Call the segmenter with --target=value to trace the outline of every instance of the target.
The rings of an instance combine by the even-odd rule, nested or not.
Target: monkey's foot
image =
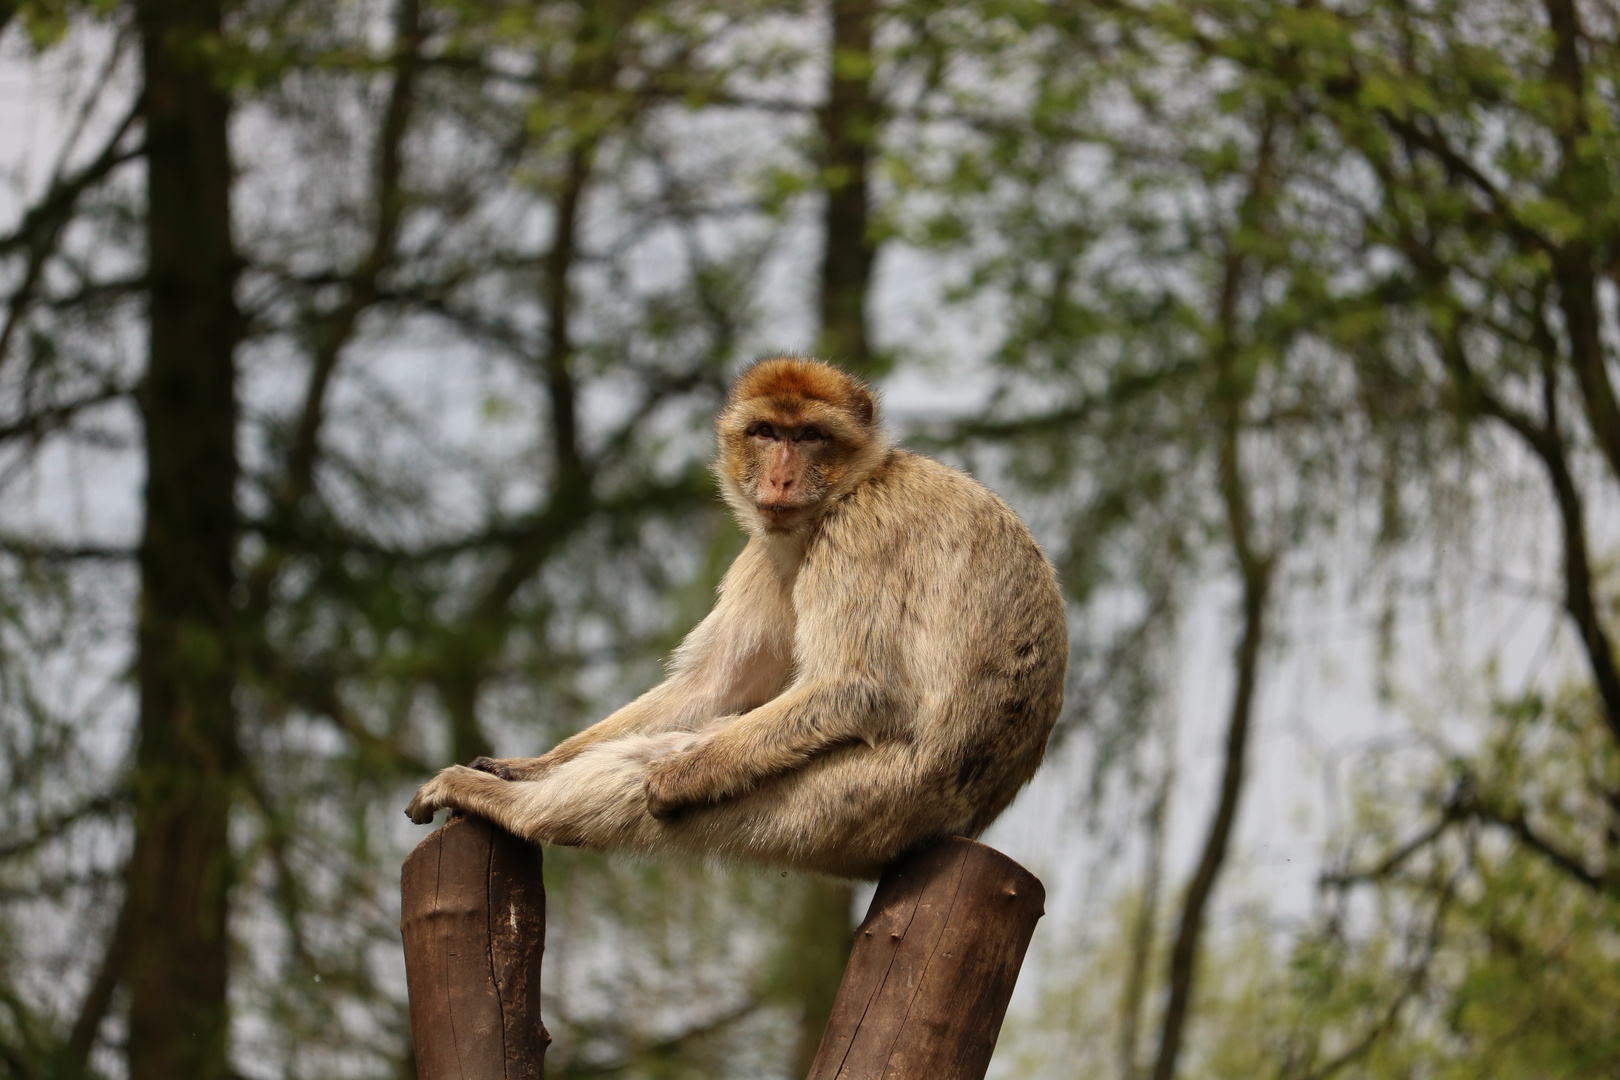
[[[445,803],[441,802],[441,793],[435,789],[436,779],[422,786],[404,811],[412,822],[419,825],[431,823],[435,813]]]
[[[464,799],[458,797],[458,791],[465,787],[465,779],[468,775],[475,776],[481,775],[471,769],[457,765],[442,770],[433,778],[421,786],[404,813],[416,824],[430,824],[436,811],[441,808],[456,810],[467,809]]]

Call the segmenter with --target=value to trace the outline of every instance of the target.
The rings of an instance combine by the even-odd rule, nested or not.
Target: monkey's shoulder
[[[830,516],[841,529],[880,534],[925,535],[931,526],[948,532],[979,526],[1010,527],[1027,536],[1021,520],[1001,499],[969,474],[931,458],[895,447],[869,476],[845,497]]]
[[[896,450],[857,487],[830,509],[807,547],[794,588],[793,601],[800,640],[823,639],[867,656],[923,665],[930,686],[985,670],[1022,670],[1035,649],[1044,657],[1065,652],[1053,644],[1065,634],[1061,595],[1053,568],[1017,515],[985,486],[959,470],[917,454]]]
[[[1001,587],[996,582],[1011,583],[1016,591],[1039,586],[1053,575],[1049,564],[1019,517],[986,487],[963,472],[924,456],[897,449],[889,452],[882,464],[829,511],[807,548],[801,573],[838,588],[875,588],[897,593],[921,590],[936,595]]]

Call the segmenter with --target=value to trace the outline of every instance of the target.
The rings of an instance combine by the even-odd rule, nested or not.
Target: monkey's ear
[[[864,426],[869,428],[873,425],[876,414],[876,402],[874,397],[867,387],[858,383],[852,386],[851,399],[848,405]]]

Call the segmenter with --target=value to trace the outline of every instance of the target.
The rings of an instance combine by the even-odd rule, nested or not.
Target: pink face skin
[[[822,495],[821,486],[813,465],[829,441],[822,429],[814,424],[783,425],[760,421],[748,426],[747,435],[762,466],[752,492],[754,504],[769,516],[776,528],[790,528],[804,518]]]

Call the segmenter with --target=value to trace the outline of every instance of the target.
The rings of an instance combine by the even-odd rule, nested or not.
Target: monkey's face
[[[831,498],[849,486],[862,468],[871,469],[873,452],[881,452],[882,441],[875,428],[875,402],[864,385],[828,365],[800,357],[763,360],[740,376],[727,407],[717,421],[720,451],[717,469],[733,505],[772,532],[803,530]]]
[[[734,439],[741,467],[735,477],[743,491],[771,528],[789,530],[802,526],[813,515],[841,474],[841,466],[849,456],[849,446],[838,437],[836,418],[820,414],[831,410],[802,407],[811,403],[798,403],[801,407],[757,410],[741,426],[740,438]]]

